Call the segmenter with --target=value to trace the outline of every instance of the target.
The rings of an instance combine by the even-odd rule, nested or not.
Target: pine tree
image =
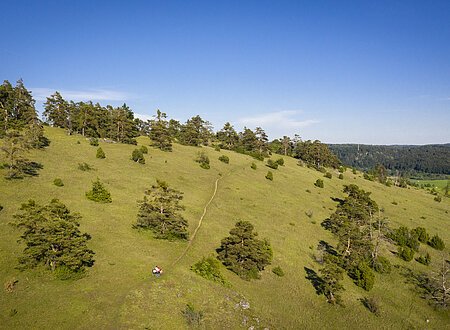
[[[243,132],[239,133],[240,145],[244,152],[252,152],[257,150],[258,146],[258,141],[257,137],[253,131],[251,129],[244,127],[244,128]]]
[[[97,150],[96,154],[96,158],[102,159],[106,158],[106,156],[102,148],[100,146]]]
[[[25,87],[22,80],[19,80],[14,88],[7,80],[0,87],[0,138],[4,137],[7,133],[8,130],[26,131],[27,139],[30,147],[37,148],[45,145],[49,141],[43,138],[43,129],[38,118],[35,108],[35,102],[30,92]]]
[[[179,212],[185,208],[180,203],[183,197],[183,193],[179,191],[169,187],[167,183],[157,179],[157,184],[152,186],[149,190],[145,191],[145,195],[143,200],[138,202],[139,209],[137,217],[137,221],[134,227],[138,228],[149,229],[154,232],[155,236],[162,239],[188,239],[187,227],[188,223]]]
[[[0,150],[4,152],[5,156],[7,170],[6,178],[10,179],[17,178],[22,178],[25,173],[25,167],[27,160],[24,156],[28,149],[25,137],[17,130],[11,130],[7,131]]]
[[[348,264],[356,265],[362,260],[370,258],[373,248],[372,239],[373,237],[372,232],[374,217],[378,209],[376,202],[369,198],[370,193],[366,192],[353,184],[345,186],[343,191],[349,195],[341,201],[337,208],[335,213],[331,215],[329,225],[330,230],[337,236],[339,242],[337,250],[341,253]]]
[[[87,248],[87,242],[91,237],[87,234],[83,234],[78,230],[79,225],[80,215],[71,213],[67,207],[57,199],[54,199],[47,205],[42,206],[31,200],[21,206],[20,211],[23,211],[13,216],[16,220],[12,224],[25,231],[21,236],[21,241],[25,243],[25,248],[23,252],[23,256],[19,259],[20,264],[25,268],[34,267],[40,264],[47,266],[53,271],[60,267],[64,267],[74,272],[82,271],[87,267],[92,266],[94,262],[93,258],[94,252]]]
[[[170,135],[169,130],[168,121],[166,120],[167,116],[166,113],[161,112],[158,108],[155,120],[150,120],[150,128],[149,137],[155,147],[156,147],[163,151],[172,151],[172,144]]]
[[[292,143],[290,137],[284,135],[281,141],[283,148],[283,154],[286,156],[291,154],[292,148]]]
[[[221,147],[230,150],[234,150],[234,149],[237,145],[239,142],[239,138],[237,133],[233,127],[229,122],[227,122],[222,129],[216,134],[218,139],[221,143]]]
[[[203,120],[198,114],[197,116],[193,117],[186,122],[186,124],[182,125],[180,131],[180,141],[182,144],[194,146],[199,146],[203,144],[207,144],[208,140],[211,135],[211,124],[207,121]]]
[[[260,278],[259,272],[264,270],[265,266],[270,265],[272,258],[272,250],[268,240],[260,240],[256,238],[258,234],[253,231],[254,227],[249,221],[239,221],[230,232],[230,236],[226,237],[221,241],[221,245],[217,250],[219,260],[229,269],[234,272],[242,278],[247,280]]]
[[[119,143],[136,144],[136,142],[134,138],[138,136],[139,132],[134,119],[134,115],[130,108],[124,103],[121,107],[113,108],[109,108],[109,112],[111,117],[111,122],[109,132],[109,136]]]
[[[325,258],[325,265],[321,270],[320,268],[321,280],[322,280],[320,290],[325,296],[328,302],[332,304],[337,304],[341,303],[341,298],[339,292],[344,289],[340,282],[343,278],[343,270],[335,261],[332,257],[329,256]]]
[[[313,141],[308,140],[303,142],[301,141],[296,144],[294,157],[298,158],[317,169],[324,167],[328,167],[339,168],[340,162],[336,155],[332,153],[326,144],[324,144],[317,140]]]
[[[85,194],[88,199],[96,202],[103,203],[111,203],[112,201],[110,192],[105,188],[98,178],[97,179],[97,180],[92,183],[92,189]]]
[[[268,146],[268,137],[264,130],[260,127],[257,127],[255,130],[255,135],[257,139],[256,142],[256,148],[260,156],[267,156]]]
[[[43,113],[44,117],[48,123],[52,124],[54,127],[58,127],[67,129],[71,132],[70,117],[70,108],[69,104],[62,96],[57,90],[56,92],[49,97],[47,97],[47,101],[44,103],[45,109]]]

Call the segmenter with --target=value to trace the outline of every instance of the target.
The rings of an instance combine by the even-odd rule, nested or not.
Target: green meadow
[[[415,183],[419,185],[420,188],[422,185],[426,188],[436,188],[439,192],[443,193],[445,188],[447,185],[448,180],[411,180]]]
[[[448,311],[434,310],[416,291],[402,274],[405,266],[417,271],[429,272],[437,268],[442,253],[422,244],[419,253],[429,252],[432,258],[431,266],[425,266],[415,261],[406,262],[393,255],[396,247],[385,244],[383,253],[394,266],[391,275],[377,274],[374,289],[368,293],[355,285],[348,277],[344,277],[343,307],[328,304],[323,295],[317,295],[313,286],[307,278],[305,268],[318,271],[320,267],[312,258],[320,239],[335,245],[333,235],[320,225],[334,211],[336,204],[332,197],[344,197],[342,186],[353,183],[372,193],[371,197],[383,208],[391,226],[425,227],[431,236],[437,233],[446,243],[444,254],[448,257],[450,242],[450,200],[444,197],[440,203],[433,200],[434,196],[421,189],[389,187],[363,179],[361,173],[344,172],[344,180],[337,179],[337,170],[331,179],[324,178],[322,173],[297,164],[297,160],[285,156],[285,165],[273,171],[274,181],[264,179],[269,167],[248,156],[225,150],[217,151],[208,147],[197,148],[174,144],[172,152],[165,152],[149,147],[145,165],[136,163],[129,159],[136,146],[99,142],[106,155],[105,159],[96,159],[97,147],[90,146],[89,141],[80,135],[69,136],[61,129],[46,127],[46,134],[52,142],[45,150],[33,150],[27,157],[44,165],[38,176],[15,180],[3,179],[4,169],[0,171],[0,203],[4,208],[0,213],[0,278],[2,284],[12,280],[18,281],[13,292],[0,291],[0,329],[180,329],[188,327],[182,312],[188,303],[203,314],[202,328],[211,329],[259,328],[280,329],[339,329],[343,328],[388,329],[445,329],[450,323]],[[57,197],[73,211],[82,214],[80,230],[93,236],[88,245],[95,253],[95,263],[81,279],[61,280],[43,268],[21,271],[16,269],[23,247],[18,241],[21,232],[9,224],[21,204],[32,198],[40,203],[47,203]],[[221,272],[232,285],[226,287],[204,279],[190,270],[190,266],[205,256],[214,255],[222,240],[238,220],[248,220],[254,225],[259,237],[269,239],[273,249],[273,262],[263,272],[260,280],[246,281],[222,267]],[[157,178],[167,181],[171,187],[183,192],[184,217],[189,221],[189,230],[192,235],[214,191],[217,178],[217,191],[192,242],[157,240],[148,232],[132,229],[137,213],[137,203]],[[112,204],[99,204],[86,199],[85,194],[98,177],[112,194]],[[380,300],[381,316],[375,316],[362,305],[360,298],[374,296]],[[202,169],[194,160],[200,149],[207,153],[211,161],[209,170]],[[152,277],[151,270],[156,264],[165,271],[160,278]],[[83,161],[94,167],[93,171],[80,171],[77,165]],[[281,278],[271,271],[279,265],[286,274]],[[137,144],[149,146],[150,140],[145,137],[140,137]],[[230,157],[229,165],[217,160],[222,154]],[[313,186],[318,178],[325,180],[323,189]],[[54,178],[61,178],[65,186],[58,187],[53,184]],[[258,165],[256,170],[251,168],[252,161]]]

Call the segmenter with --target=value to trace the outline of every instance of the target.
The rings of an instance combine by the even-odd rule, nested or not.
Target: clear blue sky
[[[228,120],[237,128],[262,126],[272,138],[298,133],[304,139],[318,139],[330,143],[348,142],[378,144],[421,144],[450,142],[450,1],[258,1],[3,1],[1,6],[0,31],[0,79],[13,81],[22,78],[37,100],[38,109],[42,110],[42,99],[59,89],[66,98],[80,100],[89,98],[104,104],[128,103],[136,114],[151,116],[158,107],[171,117],[183,121],[197,113],[211,121],[217,130]]]

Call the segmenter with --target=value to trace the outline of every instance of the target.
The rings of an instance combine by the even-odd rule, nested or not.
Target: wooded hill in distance
[[[363,171],[368,171],[376,167],[376,165],[381,164],[392,174],[399,172],[406,176],[411,177],[426,174],[441,174],[441,176],[434,176],[445,178],[446,175],[450,175],[450,144],[414,145],[375,145],[353,144],[328,144],[328,146],[346,166],[354,167]]]

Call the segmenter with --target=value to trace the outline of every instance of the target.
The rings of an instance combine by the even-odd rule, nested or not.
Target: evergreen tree
[[[169,130],[169,125],[166,119],[167,115],[158,109],[155,119],[150,121],[150,128],[149,137],[152,141],[154,146],[158,148],[163,151],[172,151],[172,144],[170,135]]]
[[[289,136],[283,136],[281,143],[283,147],[283,154],[286,156],[291,154],[292,150],[292,142]]]
[[[171,139],[175,139],[179,140],[180,138],[181,125],[180,122],[174,119],[170,119],[169,122],[168,127],[169,137],[170,135]]]
[[[182,125],[180,131],[180,142],[183,144],[193,146],[199,146],[203,144],[207,144],[208,140],[211,135],[211,124],[203,119],[198,115],[193,117],[186,122],[186,124]]]
[[[45,109],[43,113],[44,117],[48,123],[52,124],[53,126],[68,129],[69,133],[71,132],[71,126],[70,122],[71,118],[69,101],[68,103],[57,90],[54,94],[49,97],[47,97],[47,101],[44,103]]]
[[[157,184],[152,186],[149,190],[145,191],[145,195],[143,200],[138,202],[139,209],[137,217],[137,221],[134,227],[138,228],[149,229],[154,232],[155,236],[162,239],[188,239],[188,234],[187,229],[188,223],[179,212],[185,208],[180,203],[183,197],[183,193],[179,191],[169,187],[167,183],[157,179]]]
[[[324,144],[317,140],[313,141],[313,142],[309,140],[304,142],[298,142],[295,148],[295,153],[294,157],[300,159],[305,162],[309,165],[314,167],[318,169],[322,167],[329,167],[338,168],[340,164],[339,160],[330,150],[326,144]]]
[[[335,213],[331,215],[329,224],[332,232],[337,236],[339,241],[338,250],[352,263],[358,263],[361,259],[365,259],[369,255],[373,248],[370,238],[373,218],[378,209],[377,203],[369,198],[370,194],[359,188],[358,186],[352,184],[345,187],[343,191],[349,195],[341,201],[337,208]]]
[[[260,127],[255,128],[256,144],[256,148],[260,156],[267,156],[268,154],[268,137],[264,130]]]
[[[230,150],[234,150],[237,145],[238,145],[239,141],[239,137],[233,126],[228,122],[227,122],[222,129],[218,132],[217,133],[217,137],[218,139],[221,143],[221,147]]]
[[[90,191],[86,192],[86,197],[90,200],[101,203],[111,203],[112,201],[110,192],[103,185],[97,177],[97,180],[92,183],[92,188]]]
[[[134,115],[130,108],[125,104],[120,107],[114,108],[110,110],[112,121],[110,129],[110,137],[120,143],[136,144],[134,138],[138,136],[139,132],[134,119]]]
[[[94,262],[93,258],[94,252],[87,248],[87,242],[91,237],[87,234],[83,234],[78,230],[79,225],[80,215],[71,213],[67,207],[57,199],[54,199],[47,205],[42,206],[31,200],[21,206],[20,212],[13,217],[17,220],[12,224],[24,230],[21,239],[25,244],[25,248],[23,252],[23,256],[18,259],[23,268],[34,267],[40,264],[47,266],[53,271],[60,267],[64,267],[75,272],[81,271],[88,267],[92,266]]]
[[[12,116],[14,105],[14,89],[9,81],[5,80],[1,86],[0,84],[0,121],[1,125],[0,130],[0,139],[6,134],[7,130],[12,128],[13,117]]]
[[[244,152],[252,152],[256,150],[257,148],[258,140],[256,135],[251,129],[244,127],[244,131],[240,133],[239,132],[240,146]]]
[[[25,88],[22,80],[19,80],[14,88],[7,80],[0,87],[0,138],[4,137],[7,133],[8,130],[24,131],[26,136],[29,147],[38,148],[48,144],[48,140],[44,139],[43,134],[43,129],[39,120],[34,106],[35,102],[30,92]]]
[[[324,268],[320,269],[321,279],[322,280],[320,290],[325,296],[328,302],[332,304],[337,304],[341,303],[341,298],[339,292],[344,289],[340,282],[343,278],[343,270],[335,261],[331,256],[324,259],[325,263]]]
[[[97,150],[96,154],[96,158],[102,159],[106,158],[106,156],[102,148],[100,146]]]
[[[272,258],[272,250],[268,240],[260,240],[256,238],[258,234],[253,231],[254,227],[249,221],[239,221],[230,232],[230,236],[226,237],[221,241],[221,245],[217,250],[219,260],[229,269],[234,272],[242,278],[247,280],[259,278],[259,272],[264,270],[265,266],[270,265]]]
[[[385,167],[381,164],[377,164],[372,172],[372,173],[377,179],[380,183],[385,184],[386,184],[387,180],[387,171]]]
[[[25,167],[27,160],[24,156],[28,149],[27,144],[25,138],[18,130],[14,130],[7,131],[0,150],[4,152],[5,156],[6,163],[5,164],[8,170],[5,178],[11,179],[16,178],[22,178],[25,173]]]

